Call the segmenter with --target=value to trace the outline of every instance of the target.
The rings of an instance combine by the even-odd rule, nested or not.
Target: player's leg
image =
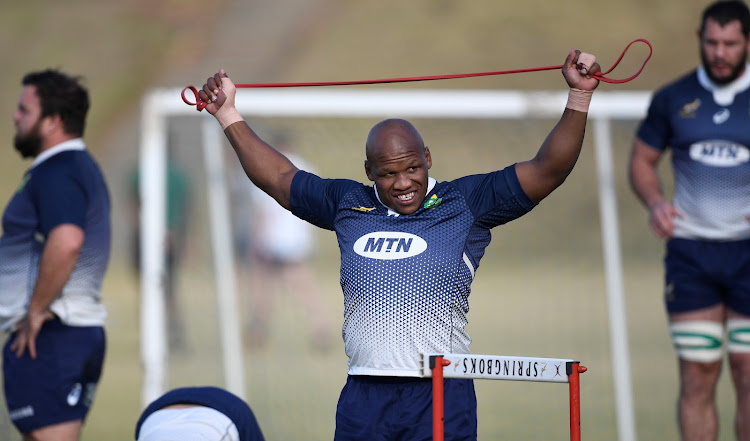
[[[80,439],[82,424],[81,420],[70,421],[40,428],[35,430],[30,433],[24,435],[24,441],[76,441]]]
[[[735,431],[737,440],[744,441],[750,441],[750,240],[726,243],[725,261],[721,263],[725,269],[724,278],[727,289],[725,300],[727,307],[726,325],[727,337],[727,348],[730,370],[736,394],[737,404],[735,418]]]
[[[678,356],[680,383],[678,403],[678,416],[682,441],[716,440],[718,433],[718,420],[715,399],[715,392],[722,365],[723,306],[718,305],[704,310],[678,314],[670,314],[670,328],[674,345]]]
[[[678,405],[678,417],[681,436],[684,441],[703,440],[716,440],[718,432],[718,422],[715,398],[716,387],[720,373],[723,355],[724,325],[726,309],[723,303],[724,286],[717,274],[717,267],[724,258],[727,250],[715,243],[672,238],[667,244],[665,288],[664,294],[665,304],[669,317],[671,337],[678,358],[680,382]]]
[[[728,341],[728,354],[731,374],[736,393],[737,406],[735,417],[735,429],[737,441],[750,441],[750,317],[730,311],[727,323]]]

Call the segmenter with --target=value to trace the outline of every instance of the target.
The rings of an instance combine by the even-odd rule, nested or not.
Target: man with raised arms
[[[299,217],[323,228],[335,231],[341,252],[340,280],[344,296],[343,338],[349,361],[348,379],[341,393],[336,416],[335,440],[432,440],[431,381],[419,378],[419,353],[468,353],[470,340],[466,330],[470,286],[490,238],[490,229],[526,214],[565,180],[579,157],[584,136],[589,100],[599,82],[593,75],[601,70],[592,55],[570,50],[561,71],[570,89],[568,104],[561,118],[532,159],[492,172],[439,183],[428,175],[433,155],[414,126],[404,119],[387,119],[376,124],[367,136],[364,167],[372,186],[345,179],[324,179],[296,168],[293,163],[257,136],[234,108],[235,86],[223,70],[209,78],[199,93],[200,99],[208,103],[206,109],[217,118],[240,160],[249,179]],[[472,380],[445,379],[445,394],[448,405],[445,415],[446,440],[475,440],[477,436],[476,399]]]

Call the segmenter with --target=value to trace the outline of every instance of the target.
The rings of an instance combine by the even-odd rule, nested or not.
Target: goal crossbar
[[[306,89],[238,89],[236,96],[236,107],[241,114],[258,116],[317,117],[375,117],[393,114],[405,117],[454,118],[533,118],[559,117],[567,102],[568,91],[455,90],[406,89]],[[645,114],[645,108],[651,93],[643,91],[619,92],[598,91],[593,95],[588,119],[631,119]],[[154,105],[158,107],[157,112],[164,115],[208,115],[207,111],[198,112],[195,107],[186,105],[180,98],[181,89],[154,89],[145,97],[144,106]]]

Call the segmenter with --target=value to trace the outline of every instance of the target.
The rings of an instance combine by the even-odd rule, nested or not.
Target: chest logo
[[[693,160],[710,166],[721,167],[730,167],[746,163],[750,160],[750,150],[745,146],[732,142],[720,140],[711,140],[692,144],[689,149],[690,157]]]
[[[696,118],[696,113],[701,104],[701,99],[696,99],[691,102],[686,104],[680,109],[679,114],[680,118]]]
[[[439,205],[442,201],[442,198],[438,198],[437,195],[434,194],[424,203],[423,207],[426,209],[430,209],[434,208]]]
[[[729,109],[725,108],[722,108],[722,109],[716,112],[713,116],[713,120],[714,124],[719,125],[727,121],[731,115]]]
[[[17,188],[16,192],[19,193],[24,189],[29,180],[31,176],[32,175],[28,174],[24,176],[21,181],[18,188]]]
[[[354,244],[353,249],[355,253],[364,257],[382,260],[396,260],[415,256],[420,254],[427,249],[427,245],[426,241],[418,236],[409,233],[380,231],[367,234],[359,238]]]
[[[360,207],[352,207],[352,210],[363,212],[370,212],[374,210],[376,208],[374,207],[370,207],[370,208],[362,206],[358,206]]]

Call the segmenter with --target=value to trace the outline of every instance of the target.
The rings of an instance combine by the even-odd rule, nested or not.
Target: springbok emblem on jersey
[[[358,206],[360,207],[352,207],[352,210],[363,212],[370,212],[374,210],[376,208],[374,207],[370,207],[370,208],[362,206]]]
[[[423,206],[425,209],[429,209],[433,208],[437,206],[442,202],[442,198],[438,198],[437,195],[433,194],[424,204]]]
[[[32,175],[28,174],[23,177],[21,182],[20,182],[19,186],[16,191],[18,193],[20,193],[25,187],[29,180],[31,176]]]
[[[682,118],[696,118],[696,113],[698,109],[701,105],[701,99],[696,99],[691,102],[684,105],[679,112],[679,116]]]

